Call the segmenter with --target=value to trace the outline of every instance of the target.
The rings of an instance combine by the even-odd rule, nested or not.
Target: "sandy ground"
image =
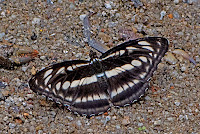
[[[88,118],[75,115],[71,112],[59,105],[43,97],[32,92],[28,86],[28,80],[31,78],[33,66],[38,70],[54,62],[60,62],[64,60],[81,59],[89,59],[89,51],[91,48],[84,42],[83,35],[83,26],[82,19],[89,11],[97,13],[91,17],[92,30],[93,36],[103,44],[109,47],[115,46],[123,42],[120,36],[120,29],[124,30],[131,29],[141,36],[162,36],[167,38],[170,42],[169,53],[178,48],[183,50],[193,57],[198,65],[200,62],[200,0],[168,0],[164,1],[160,0],[141,0],[142,6],[135,8],[134,2],[129,0],[117,1],[92,1],[74,0],[66,1],[62,0],[52,1],[40,1],[16,0],[8,1],[0,0],[0,40],[6,40],[20,46],[27,46],[40,52],[39,56],[30,62],[13,70],[0,69],[0,133],[104,133],[188,133],[195,134],[200,133],[200,69],[182,57],[175,55],[176,59],[172,58],[164,58],[160,64],[150,83],[150,88],[142,99],[131,106],[123,107],[119,109],[113,108],[105,114],[88,119]],[[170,64],[165,60],[175,60],[175,64]],[[34,32],[38,38],[30,39]],[[166,15],[161,18],[161,14]]]

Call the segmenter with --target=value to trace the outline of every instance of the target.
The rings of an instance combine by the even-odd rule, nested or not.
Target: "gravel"
[[[145,1],[134,0],[130,1],[81,1],[68,1],[58,0],[38,1],[34,0],[30,1],[23,1],[17,0],[13,1],[0,1],[0,16],[1,20],[0,33],[0,46],[3,40],[22,46],[27,46],[38,50],[39,56],[32,61],[22,66],[16,67],[12,70],[0,69],[0,133],[102,133],[192,133],[194,134],[199,133],[200,121],[200,71],[198,66],[200,63],[200,16],[199,12],[200,2],[197,0],[171,0],[159,1],[155,0]],[[73,114],[67,108],[53,102],[40,95],[35,94],[27,85],[31,75],[32,67],[38,70],[52,63],[59,62],[66,60],[84,60],[89,58],[89,53],[91,49],[83,40],[83,26],[82,19],[90,12],[97,13],[90,17],[93,37],[106,46],[111,48],[123,42],[120,38],[120,29],[136,31],[139,37],[148,36],[162,36],[168,38],[170,43],[169,52],[171,52],[175,49],[182,49],[196,60],[197,66],[180,56],[175,55],[169,57],[168,61],[164,58],[151,79],[150,88],[146,93],[146,95],[133,105],[119,108],[112,108],[107,113],[94,117],[88,118]],[[33,33],[38,36],[33,38]]]

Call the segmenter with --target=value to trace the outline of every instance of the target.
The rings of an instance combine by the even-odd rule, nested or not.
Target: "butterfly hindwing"
[[[99,59],[93,59],[90,61],[76,60],[59,63],[50,66],[40,71],[34,76],[32,78],[29,83],[30,87],[33,91],[51,98],[55,101],[67,105],[69,109],[79,114],[88,116],[95,115],[105,112],[109,109],[111,104],[115,106],[123,106],[132,103],[140,98],[144,93],[148,86],[148,81],[152,75],[161,59],[164,55],[168,48],[168,43],[167,39],[159,37],[146,37],[148,38],[143,38],[126,42],[109,50],[103,54]]]

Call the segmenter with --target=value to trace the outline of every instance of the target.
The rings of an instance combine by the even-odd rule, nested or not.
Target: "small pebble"
[[[29,99],[34,97],[34,94],[30,94],[30,93],[26,95]]]
[[[75,8],[74,4],[72,2],[69,7],[71,10]]]
[[[15,128],[16,125],[12,123],[9,123],[9,128],[11,129]]]
[[[177,4],[179,3],[179,0],[174,0],[174,3]]]
[[[116,129],[120,129],[121,128],[119,124],[117,124],[116,127]]]
[[[161,120],[156,120],[158,121],[154,121],[154,125],[157,126],[161,125]]]
[[[0,81],[0,89],[5,88],[8,84],[5,82]]]
[[[87,15],[85,14],[81,14],[83,15],[79,15],[81,16],[79,17],[82,22],[84,19]]]
[[[137,8],[143,6],[143,3],[139,0],[130,0],[134,3],[134,7]]]
[[[47,2],[47,4],[52,4],[54,3],[50,0],[46,0]]]
[[[173,17],[176,19],[180,19],[180,16],[178,12],[174,11],[173,13]]]
[[[145,96],[145,100],[149,101],[150,100],[152,99],[148,96]]]
[[[184,72],[188,69],[187,68],[186,66],[182,66],[181,69],[182,72]]]
[[[1,16],[5,17],[5,12],[3,12],[5,11],[1,12]]]
[[[50,112],[53,118],[56,116],[56,112],[54,111],[52,111]]]
[[[197,38],[200,39],[200,33],[197,33]]]
[[[32,40],[36,40],[37,39],[37,35],[33,32],[33,35],[31,37]]]
[[[130,124],[130,118],[127,116],[126,115],[122,121],[122,125],[126,125],[125,126],[129,124]]]
[[[5,100],[5,98],[1,91],[0,92],[0,101],[3,100]]]
[[[105,6],[107,9],[112,9],[112,7],[110,3],[111,2],[106,1]]]
[[[32,22],[33,26],[35,24],[39,25],[41,20],[40,18],[33,18]]]
[[[22,68],[23,73],[24,72],[26,72],[28,68],[28,66],[25,67],[24,65]]]
[[[177,62],[177,60],[174,55],[170,52],[169,51],[165,57],[164,57],[166,61],[170,64],[175,65]]]
[[[111,37],[107,34],[103,32],[99,32],[99,35],[98,35],[104,42],[108,43],[111,39]]]
[[[93,129],[87,129],[88,134],[89,133],[92,133],[93,131]]]
[[[167,118],[168,121],[173,121],[175,119],[172,117]]]
[[[75,123],[79,126],[83,125],[82,124],[80,120],[79,120]]]
[[[161,15],[160,19],[161,21],[166,14],[166,11],[162,10],[160,14]]]
[[[46,56],[40,56],[41,61],[42,60],[46,60]]]
[[[138,123],[138,127],[144,126],[143,125],[143,123]]]
[[[180,101],[177,100],[173,103],[177,106],[180,106]]]
[[[2,40],[5,35],[5,33],[3,32],[1,33],[0,34],[0,42]]]

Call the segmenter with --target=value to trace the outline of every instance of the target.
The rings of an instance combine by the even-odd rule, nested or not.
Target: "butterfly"
[[[145,92],[148,88],[150,78],[168,49],[168,39],[161,37],[146,37],[144,38],[140,38],[135,40],[131,40],[121,44],[109,50],[104,53],[98,58],[94,57],[89,60],[76,60],[66,61],[59,63],[54,64],[47,67],[43,69],[38,72],[30,79],[29,84],[30,88],[35,92],[39,94],[44,95],[50,98],[56,102],[61,103],[65,106],[68,106],[68,109],[72,111],[81,115],[91,116],[101,114],[105,112],[113,106],[118,107],[129,105],[136,101],[145,94]]]

